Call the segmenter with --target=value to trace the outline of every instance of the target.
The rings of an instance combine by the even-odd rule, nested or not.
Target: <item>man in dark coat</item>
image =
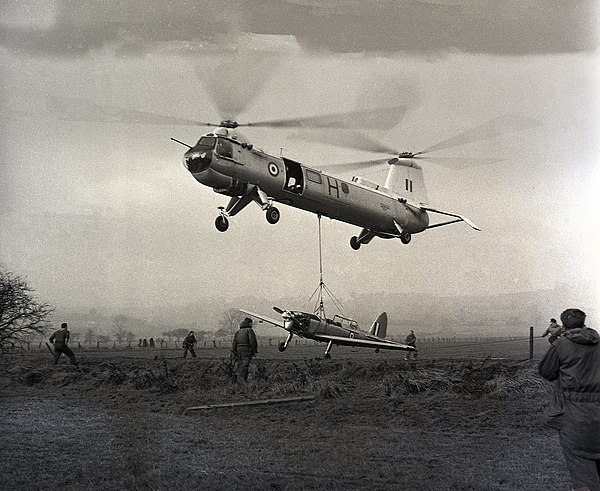
[[[194,346],[197,342],[193,331],[189,331],[191,332],[184,338],[183,343],[183,347],[184,351],[183,356],[185,359],[187,356],[188,351],[190,352],[192,357],[195,358],[196,356],[195,349],[194,351]]]
[[[600,337],[596,331],[585,326],[586,314],[578,309],[567,309],[560,315],[565,332],[551,346],[539,364],[539,372],[545,379],[556,382],[555,403],[548,418],[548,424],[559,431],[559,438],[563,453],[572,481],[573,488],[600,491]]]
[[[252,359],[257,353],[257,340],[252,327],[253,320],[247,316],[240,324],[239,329],[235,334],[232,343],[232,356],[236,363],[236,371],[237,381],[241,380],[246,381],[248,377],[248,370]]]
[[[411,330],[409,335],[405,338],[405,343],[409,346],[416,348],[416,337],[414,333],[414,330]],[[408,360],[412,358],[417,359],[417,352],[415,351],[408,351],[406,355],[405,359]]]
[[[61,329],[53,333],[49,339],[53,343],[54,347],[54,365],[57,365],[60,357],[63,353],[70,358],[70,365],[78,366],[75,356],[72,350],[68,347],[68,343],[70,336],[70,334],[67,328],[67,323],[61,323]]]

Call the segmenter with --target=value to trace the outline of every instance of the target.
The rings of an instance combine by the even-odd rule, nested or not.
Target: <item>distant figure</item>
[[[556,382],[553,407],[547,418],[547,425],[559,431],[559,439],[567,467],[571,476],[572,486],[576,490],[600,491],[600,337],[596,331],[585,326],[586,314],[578,309],[567,309],[560,315],[565,332],[550,347],[538,366],[539,372],[545,379]]]
[[[197,342],[193,331],[190,331],[188,335],[184,338],[183,343],[183,350],[184,348],[183,358],[187,357],[188,350],[190,352],[192,357],[196,359],[196,354],[194,348],[194,346]]]
[[[248,377],[248,371],[252,358],[257,354],[258,348],[256,336],[252,328],[252,319],[247,317],[239,324],[239,329],[235,334],[232,343],[232,356],[235,361],[236,367],[236,381],[246,381]]]
[[[148,346],[148,342],[147,339],[144,338],[142,343],[142,347],[145,348],[149,347]]]
[[[150,338],[149,342],[149,346],[150,348],[154,348],[155,346],[155,342],[153,338]]]
[[[138,347],[141,348],[142,346],[142,339],[140,338],[138,343]]]
[[[557,323],[556,318],[551,318],[550,323],[548,327],[541,337],[544,337],[550,334],[549,341],[552,345],[563,333],[563,327]]]
[[[70,333],[67,328],[67,323],[61,323],[61,329],[53,333],[49,339],[53,343],[54,347],[54,357],[53,359],[54,365],[57,365],[60,357],[63,353],[70,358],[70,365],[78,366],[75,356],[73,352],[68,346],[68,342],[70,337]]]
[[[414,333],[414,330],[411,330],[409,335],[407,336],[404,343],[416,349],[416,337]],[[416,351],[408,351],[406,356],[405,359],[408,360],[412,358],[416,360],[418,355]]]

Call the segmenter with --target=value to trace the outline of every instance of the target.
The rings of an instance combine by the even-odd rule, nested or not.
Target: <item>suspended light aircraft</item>
[[[333,345],[374,348],[376,353],[382,349],[391,350],[416,351],[415,347],[385,339],[387,328],[387,316],[385,312],[379,315],[368,331],[361,330],[355,320],[336,315],[331,319],[316,314],[297,311],[284,310],[277,307],[272,308],[281,315],[281,320],[274,319],[241,309],[240,311],[258,319],[286,330],[288,335],[285,341],[279,343],[278,349],[282,352],[286,350],[294,335],[308,339],[326,343],[325,357],[330,358],[330,353]]]

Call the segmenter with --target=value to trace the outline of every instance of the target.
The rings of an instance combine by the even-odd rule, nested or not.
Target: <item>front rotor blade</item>
[[[435,151],[445,149],[491,138],[508,133],[535,127],[543,124],[535,119],[510,114],[506,114],[481,125],[472,128],[455,136],[435,144],[415,154],[418,155]]]
[[[354,111],[317,116],[262,121],[243,124],[239,126],[269,127],[280,128],[360,128],[389,129],[398,124],[404,117],[407,110],[406,106],[393,107]]]
[[[289,138],[293,138],[308,141],[312,141],[343,148],[348,148],[366,151],[376,153],[383,153],[393,155],[401,153],[392,147],[385,145],[363,133],[349,130],[329,130],[326,132],[306,131],[289,135]]]
[[[104,122],[134,124],[143,124],[189,126],[220,126],[220,124],[200,122],[183,118],[163,115],[147,112],[116,107],[97,103],[87,99],[79,98],[70,98],[48,97],[46,106],[48,112],[60,119],[71,121],[94,122]]]

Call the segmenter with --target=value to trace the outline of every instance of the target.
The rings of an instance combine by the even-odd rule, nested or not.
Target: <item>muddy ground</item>
[[[49,364],[49,353],[35,352],[0,357],[0,489],[318,489],[477,490],[569,490],[569,481],[556,434],[543,426],[543,414],[552,388],[536,374],[535,360],[486,357],[451,359],[422,357],[418,362],[406,362],[396,353],[355,355],[349,350],[339,350],[333,360],[320,359],[321,348],[302,348],[286,357],[267,346],[253,364],[248,384],[232,383],[231,368],[226,349],[201,352],[199,358],[182,360],[179,352],[80,352],[81,372],[74,369],[64,357],[56,368]],[[220,403],[271,400],[314,395],[310,401],[186,411],[188,407]]]

